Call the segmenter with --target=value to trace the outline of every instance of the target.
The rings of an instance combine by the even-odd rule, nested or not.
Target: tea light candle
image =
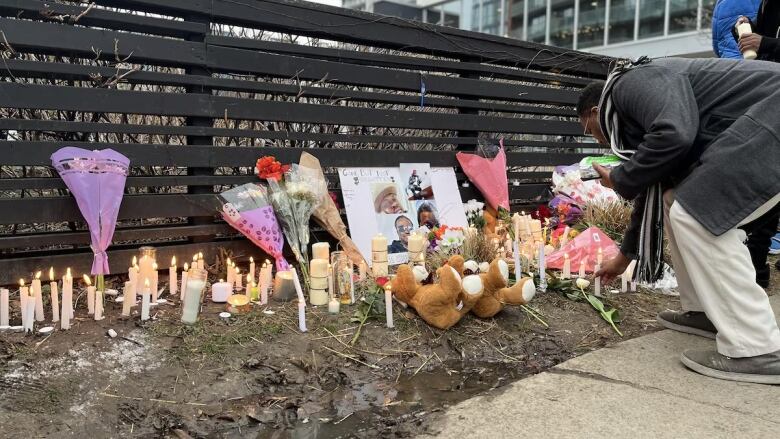
[[[104,312],[103,303],[103,291],[96,291],[95,295],[94,314],[94,320],[96,321],[103,320],[103,310]]]
[[[246,295],[242,294],[234,294],[227,298],[227,309],[229,313],[238,314],[248,312],[250,308],[249,302],[250,303],[249,299]]]
[[[292,266],[291,272],[294,284],[298,298],[298,307],[299,325],[299,329],[303,332],[307,332],[305,312],[305,300],[296,269]]]
[[[88,314],[93,315],[94,313],[95,289],[95,288],[91,283],[90,277],[85,274],[83,276],[83,280],[86,285],[87,289],[87,296]]]
[[[232,294],[232,285],[222,280],[212,285],[212,302],[217,303],[225,303]]]
[[[67,268],[65,276],[63,278],[63,287],[61,311],[61,319],[60,326],[62,330],[66,330],[70,328],[70,321],[73,317],[72,296],[72,292],[73,280],[70,268]]]
[[[251,278],[251,282],[248,281],[248,285],[250,283],[254,283],[256,278],[255,276],[256,272],[256,268],[255,263],[253,257],[250,256],[249,277],[250,280]]]
[[[0,328],[5,329],[9,327],[9,299],[10,291],[3,287],[0,291]]]
[[[330,252],[329,254],[330,247],[329,243],[325,242],[321,242],[312,244],[312,259],[321,259],[326,261],[330,261]]]
[[[388,275],[388,253],[387,238],[380,233],[372,238],[372,272],[375,277],[383,277]]]
[[[144,287],[142,291],[141,319],[141,321],[145,321],[150,319],[151,292],[151,288],[149,279],[147,277],[144,281]]]
[[[173,298],[177,292],[178,282],[177,266],[176,262],[176,258],[177,257],[173,256],[171,261],[171,265],[169,268],[169,288],[170,296]]]
[[[562,278],[565,279],[570,279],[571,277],[571,261],[568,253],[564,253],[564,259],[562,271]]]
[[[132,307],[134,303],[135,299],[133,289],[133,282],[127,281],[124,286],[123,295],[123,303],[122,316],[126,317],[130,316]]]
[[[44,313],[42,298],[42,290],[41,279],[42,272],[38,271],[35,276],[32,282],[31,288],[32,292],[35,302],[35,321],[44,321],[45,318]]]
[[[586,269],[586,261],[584,258],[580,263],[579,269],[579,273],[578,274],[580,278],[584,278],[585,277]]]
[[[390,283],[387,283],[384,288],[385,294],[385,299],[386,321],[386,328],[394,328],[393,316],[392,303],[392,288]]]
[[[59,305],[59,296],[58,285],[55,280],[53,267],[51,267],[49,272],[50,288],[50,301],[52,309],[52,322],[57,322],[60,320]]]
[[[152,296],[151,300],[153,304],[157,304],[159,292],[158,287],[158,280],[159,282],[158,274],[158,264],[155,262],[153,262],[152,267],[152,275],[151,280]]]
[[[186,283],[188,279],[189,272],[189,268],[188,263],[185,262],[183,269],[181,282],[180,293],[180,300],[184,301],[184,294]]]

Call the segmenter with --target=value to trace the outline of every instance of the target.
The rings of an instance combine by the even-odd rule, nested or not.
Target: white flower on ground
[[[590,283],[589,281],[583,278],[578,278],[576,281],[576,286],[579,288],[583,290],[589,287]]]

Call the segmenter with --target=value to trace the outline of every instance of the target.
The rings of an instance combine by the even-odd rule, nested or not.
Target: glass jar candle
[[[193,324],[197,322],[202,300],[203,292],[205,288],[207,276],[207,270],[194,267],[190,269],[184,289],[184,297],[181,321],[188,324]]]

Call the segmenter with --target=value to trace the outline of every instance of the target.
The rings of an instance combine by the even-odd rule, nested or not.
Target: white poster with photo
[[[427,164],[405,164],[398,168],[339,168],[340,183],[348,220],[350,235],[367,261],[371,262],[371,240],[377,233],[382,233],[388,239],[388,260],[390,265],[397,265],[408,261],[406,245],[410,233],[422,224],[445,224],[453,226],[466,227],[467,223],[453,168],[432,168]],[[435,193],[438,199],[432,198]]]

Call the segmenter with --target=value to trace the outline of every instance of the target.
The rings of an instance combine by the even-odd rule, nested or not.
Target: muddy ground
[[[531,303],[549,325],[548,329],[519,308],[510,306],[490,321],[468,316],[448,332],[431,329],[412,312],[395,306],[396,328],[388,331],[381,320],[370,320],[353,346],[357,324],[350,322],[351,310],[332,317],[325,309],[308,308],[308,334],[298,332],[295,305],[273,303],[267,308],[255,307],[252,312],[223,321],[217,315],[224,307],[208,303],[198,324],[188,328],[179,323],[180,308],[177,304],[157,305],[151,322],[118,319],[122,306],[108,301],[105,321],[90,320],[81,302],[76,312],[76,321],[69,332],[58,331],[49,337],[4,333],[0,335],[0,437],[137,437],[220,438],[409,437],[426,430],[429,420],[450,405],[480,393],[497,390],[511,381],[540,372],[574,356],[656,330],[655,313],[666,308],[679,308],[677,297],[647,292],[610,295],[609,302],[621,310],[623,339],[586,303],[574,302],[552,293],[541,294]],[[118,332],[116,339],[106,336],[108,328]],[[780,283],[776,272],[773,285]]]

